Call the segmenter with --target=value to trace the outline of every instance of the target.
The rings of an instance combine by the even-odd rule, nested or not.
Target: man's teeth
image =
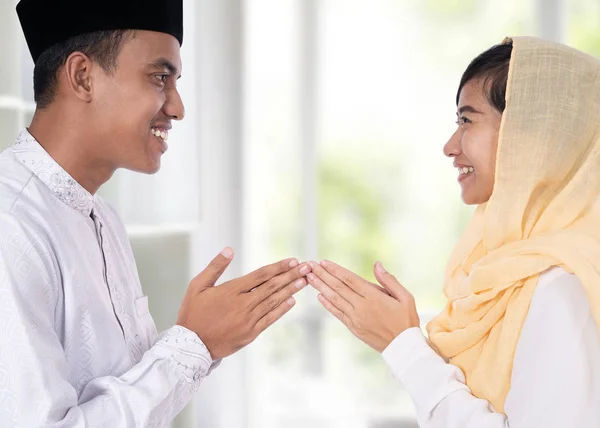
[[[474,168],[472,167],[458,167],[459,174],[461,175],[474,172]]]
[[[157,137],[159,137],[165,141],[169,140],[168,139],[168,131],[162,131],[158,129],[152,128],[152,134],[156,136]]]

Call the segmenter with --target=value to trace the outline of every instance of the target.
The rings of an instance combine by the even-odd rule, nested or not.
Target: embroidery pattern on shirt
[[[56,197],[69,206],[85,215],[89,215],[94,205],[95,198],[76,181],[61,167],[52,158],[28,131],[25,130],[21,132],[13,146],[13,151],[16,157],[40,179],[52,192]]]

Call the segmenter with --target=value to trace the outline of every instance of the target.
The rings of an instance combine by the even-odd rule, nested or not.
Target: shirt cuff
[[[415,327],[406,330],[394,339],[382,353],[383,358],[397,379],[400,380],[412,398],[419,414],[424,416],[432,412],[439,403],[452,392],[463,389],[468,390],[464,382],[464,375],[459,368],[451,364],[447,364],[441,356],[431,348],[419,327]]]
[[[177,325],[165,331],[161,338],[155,344],[154,349],[161,353],[169,354],[176,363],[185,378],[191,383],[198,383],[212,371],[219,363],[219,361],[213,361],[209,351],[196,333],[182,326]]]
[[[419,327],[414,327],[406,330],[396,337],[387,347],[382,353],[384,360],[388,365],[396,377],[401,380],[410,369],[416,362],[433,354],[439,357],[435,351],[429,346],[425,337]]]

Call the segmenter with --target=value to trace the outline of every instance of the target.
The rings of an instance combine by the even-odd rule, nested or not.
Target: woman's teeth
[[[474,172],[474,168],[472,167],[458,167],[459,175],[462,175]]]
[[[169,140],[168,139],[168,131],[164,130],[156,129],[157,128],[152,128],[152,130],[151,130],[153,135],[160,138],[165,141]]]

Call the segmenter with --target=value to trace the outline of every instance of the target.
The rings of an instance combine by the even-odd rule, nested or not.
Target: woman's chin
[[[463,189],[461,196],[462,201],[467,205],[471,206],[474,205],[478,205],[486,203],[489,199],[489,196],[483,195],[484,194],[468,191],[472,189]]]

